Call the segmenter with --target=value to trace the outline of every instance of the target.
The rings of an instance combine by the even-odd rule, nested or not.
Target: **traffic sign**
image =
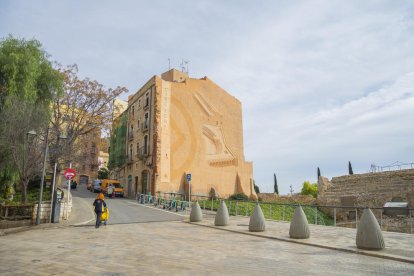
[[[191,175],[192,177],[191,173],[187,174],[186,175],[187,181],[191,181]]]
[[[71,180],[72,179],[76,176],[76,172],[75,170],[71,168],[67,168],[64,172],[64,175],[67,180]]]

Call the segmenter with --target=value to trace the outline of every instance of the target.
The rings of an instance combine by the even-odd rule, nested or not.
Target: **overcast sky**
[[[0,37],[12,36],[29,39],[37,38],[54,60],[66,65],[77,63],[81,76],[97,80],[107,87],[125,86],[133,94],[151,77],[168,70],[168,57],[172,67],[178,68],[181,60],[189,60],[189,76],[197,78],[207,76],[241,101],[243,106],[245,158],[254,162],[254,178],[261,191],[273,192],[273,174],[276,173],[281,194],[287,194],[291,184],[295,192],[299,192],[304,181],[317,182],[317,166],[323,175],[330,178],[348,173],[348,161],[352,162],[354,173],[369,172],[371,164],[388,165],[396,161],[414,163],[414,1],[332,1],[183,1],[89,1],[85,0],[57,1],[36,1],[0,0]]]

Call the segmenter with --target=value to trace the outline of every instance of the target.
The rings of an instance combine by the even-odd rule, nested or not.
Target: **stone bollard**
[[[265,219],[263,213],[259,204],[257,202],[253,213],[253,214],[250,218],[249,227],[249,231],[252,232],[261,232],[265,231]]]
[[[220,205],[217,211],[215,218],[215,226],[227,226],[229,223],[229,215],[228,210],[226,204],[224,200],[220,200]]]
[[[298,206],[295,210],[290,226],[289,233],[290,238],[299,239],[306,239],[310,237],[310,232],[307,219],[305,214],[301,206]]]
[[[356,242],[357,248],[363,249],[374,250],[380,250],[385,248],[385,244],[383,236],[379,225],[377,220],[371,210],[368,208],[364,210],[364,211],[360,221],[357,227]]]
[[[203,217],[201,209],[197,200],[193,205],[191,210],[190,217],[190,222],[197,222],[202,221]]]

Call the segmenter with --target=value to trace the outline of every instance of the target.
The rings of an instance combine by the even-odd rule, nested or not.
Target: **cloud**
[[[351,160],[355,172],[367,172],[371,163],[386,165],[395,161],[412,162],[413,110],[414,34],[414,3],[410,1],[338,1],[175,1],[42,1],[30,2],[17,0],[0,2],[0,36],[13,35],[39,39],[53,58],[64,64],[77,63],[83,76],[98,80],[110,88],[118,85],[127,86],[132,94],[152,76],[168,70],[168,57],[176,68],[182,59],[189,60],[190,75],[196,77],[207,76],[241,101],[243,106],[245,157],[254,162],[255,179],[262,191],[273,191],[273,173],[277,173],[280,193],[287,193],[291,184],[297,192],[304,180],[316,181],[316,166],[320,167],[323,174],[330,177],[347,173],[347,163]]]

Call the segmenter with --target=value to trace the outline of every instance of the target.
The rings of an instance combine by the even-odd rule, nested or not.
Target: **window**
[[[141,107],[141,100],[139,99],[138,103],[138,107]]]
[[[145,96],[145,107],[148,107],[149,105],[149,93],[147,92]]]
[[[131,124],[129,128],[128,135],[128,139],[133,139],[133,125]]]
[[[134,105],[132,105],[132,117],[134,117]]]
[[[142,128],[147,129],[149,126],[149,112],[146,112],[144,118],[144,127]]]
[[[139,151],[139,143],[137,143],[136,146],[136,152],[138,155]]]
[[[138,118],[137,129],[140,129],[140,120]]]
[[[132,143],[131,145],[130,143],[129,154],[129,160],[132,160],[133,150],[132,146],[133,147]]]
[[[148,135],[145,135],[144,138],[144,146],[143,153],[144,155],[148,155],[149,153],[148,145],[149,147]]]

